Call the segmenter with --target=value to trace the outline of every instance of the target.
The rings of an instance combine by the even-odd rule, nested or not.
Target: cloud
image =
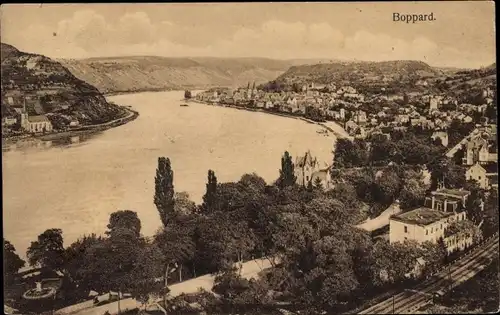
[[[127,13],[114,22],[109,22],[101,15],[91,10],[76,11],[71,17],[59,22],[55,31],[58,36],[53,36],[54,31],[43,25],[30,26],[10,42],[16,46],[16,40],[22,41],[20,49],[41,53],[53,57],[70,57],[81,58],[95,56],[147,55],[174,56],[266,57],[280,59],[311,58],[351,59],[376,61],[410,59],[424,61],[432,65],[453,66],[468,66],[475,67],[493,62],[495,54],[495,50],[478,52],[460,51],[450,47],[444,47],[423,36],[403,38],[363,30],[347,35],[325,22],[308,24],[301,22],[288,22],[277,20],[269,20],[256,27],[241,27],[234,30],[233,34],[226,38],[221,35],[194,24],[188,25],[178,25],[169,21],[152,22],[149,16],[143,12]]]

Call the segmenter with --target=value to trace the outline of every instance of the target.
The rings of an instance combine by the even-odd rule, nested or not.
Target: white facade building
[[[407,212],[390,217],[390,233],[389,237],[390,243],[403,242],[406,240],[413,240],[419,243],[429,241],[433,243],[437,243],[439,239],[443,239],[447,247],[448,253],[458,249],[463,250],[466,246],[470,246],[473,241],[472,236],[461,239],[460,235],[455,235],[445,236],[445,230],[452,222],[466,220],[466,212],[443,212],[423,207]]]

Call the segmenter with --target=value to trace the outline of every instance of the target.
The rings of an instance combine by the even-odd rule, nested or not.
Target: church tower
[[[246,98],[249,99],[250,99],[251,95],[250,84],[250,82],[248,82],[247,87],[246,94]]]

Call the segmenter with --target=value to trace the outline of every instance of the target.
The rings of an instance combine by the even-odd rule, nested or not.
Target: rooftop
[[[486,173],[498,173],[498,164],[496,163],[488,163],[481,166],[486,170]]]
[[[455,203],[458,201],[456,200],[449,200],[449,197],[442,195],[435,195],[434,198],[436,201],[445,201],[446,199],[447,203]]]
[[[29,122],[49,122],[48,118],[44,115],[37,115],[35,116],[29,116],[28,119]]]
[[[461,189],[453,189],[443,188],[432,192],[433,195],[447,195],[460,197],[464,197],[470,194],[470,191]]]
[[[425,207],[421,207],[411,211],[395,215],[391,217],[391,220],[395,220],[410,224],[422,225],[423,226],[431,224],[440,220],[454,215],[453,213],[449,213],[435,210]]]

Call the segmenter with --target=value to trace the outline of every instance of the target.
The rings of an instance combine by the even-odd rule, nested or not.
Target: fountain
[[[54,296],[56,292],[56,289],[51,287],[43,288],[42,286],[42,282],[36,282],[36,287],[27,291],[23,294],[23,298],[29,300],[37,300],[46,299],[50,298]]]

